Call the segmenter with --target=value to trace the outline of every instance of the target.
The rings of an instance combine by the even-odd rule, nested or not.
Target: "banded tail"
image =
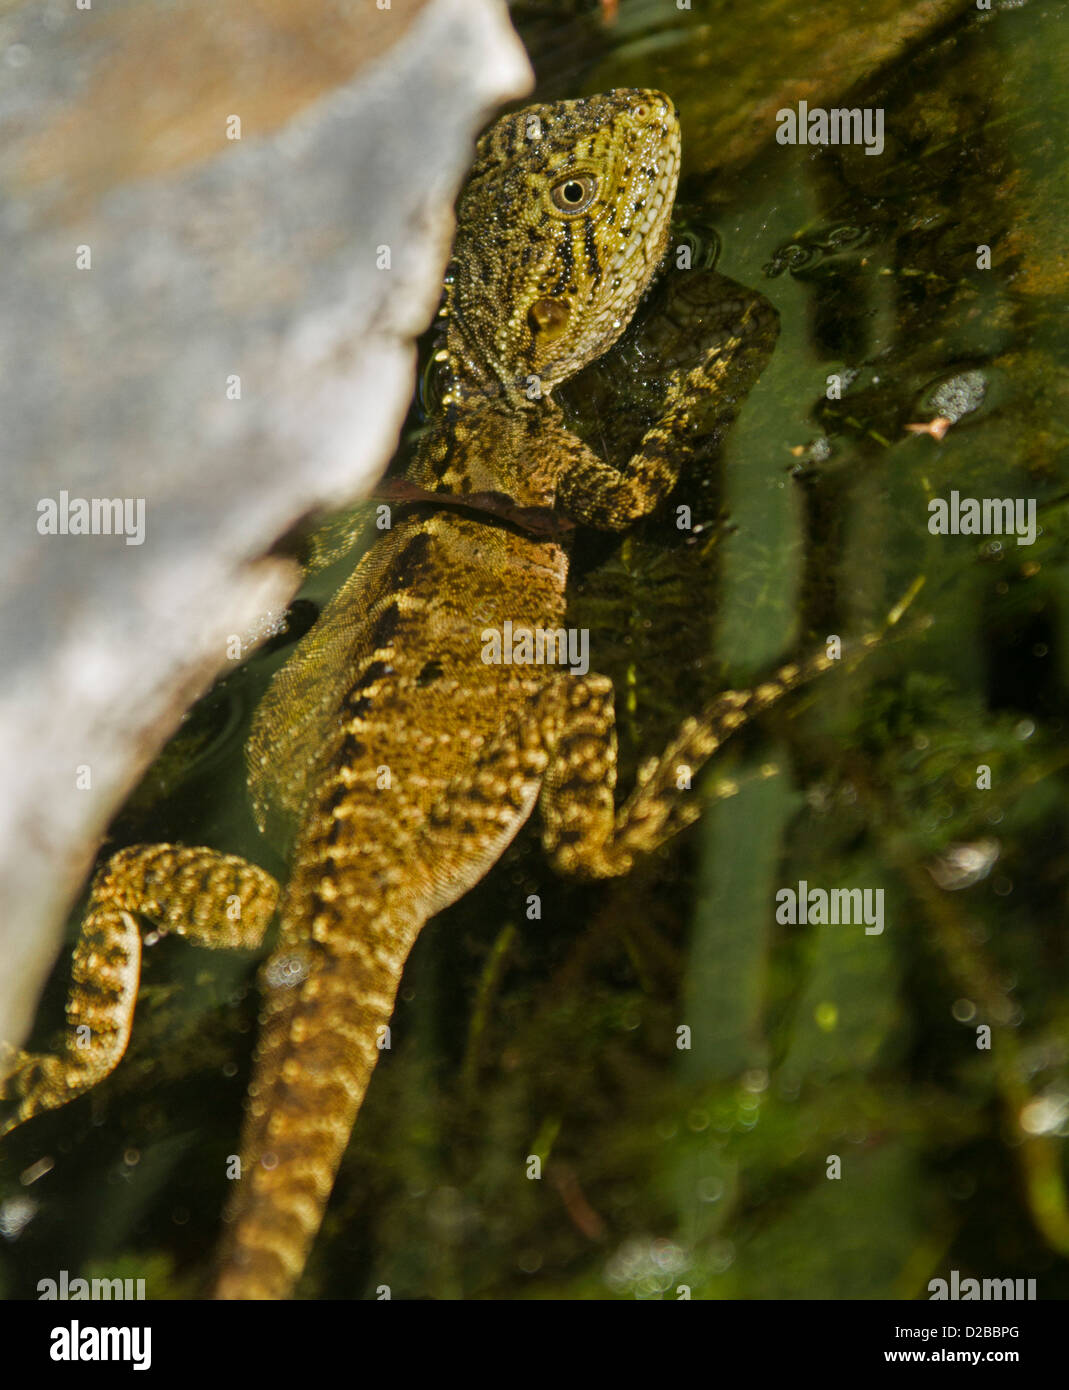
[[[420,925],[402,932],[370,931],[364,940],[347,931],[344,952],[319,950],[318,944],[279,947],[262,968],[260,983],[266,1001],[246,1107],[241,1146],[242,1177],[228,1207],[216,1299],[283,1299],[291,1295],[320,1226],[338,1168],[380,1054],[381,1026],[389,1024],[404,965]]]

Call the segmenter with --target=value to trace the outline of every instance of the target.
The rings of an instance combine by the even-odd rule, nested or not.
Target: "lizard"
[[[240,1142],[241,1174],[229,1202],[214,1294],[222,1298],[287,1298],[301,1275],[374,1068],[408,955],[424,924],[467,891],[493,867],[538,803],[545,849],[557,871],[596,879],[619,876],[699,815],[698,801],[678,790],[678,768],[696,772],[735,729],[834,662],[825,656],[785,667],[752,691],[726,690],[681,726],[662,756],[642,765],[634,791],[617,806],[613,687],[606,677],[546,663],[486,661],[488,633],[563,632],[571,528],[623,531],[659,506],[700,444],[692,403],[726,388],[734,354],[775,313],[761,296],[739,292],[737,326],[668,374],[664,407],[624,466],[609,463],[566,427],[552,391],[607,351],[624,332],[665,257],[680,164],[681,130],[671,98],[652,90],[620,89],[594,97],[533,106],[502,116],[478,142],[474,166],[460,198],[444,303],[446,384],[440,411],[407,470],[394,524],[380,535],[272,683],[255,716],[247,748],[249,787],[260,828],[288,826],[293,836],[290,874],[284,886],[256,865],[208,847],[133,845],[107,859],[94,881],[75,953],[64,1050],[37,1054],[10,1049],[0,1071],[0,1096],[18,1102],[0,1133],[87,1090],[116,1066],[130,1037],[139,979],[142,921],[205,946],[259,949],[277,918],[277,937],[258,974],[262,1011]]]

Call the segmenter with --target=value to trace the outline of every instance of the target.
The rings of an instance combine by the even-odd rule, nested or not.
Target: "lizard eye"
[[[555,206],[565,213],[576,213],[584,211],[592,202],[597,190],[597,180],[593,175],[581,174],[571,176],[555,185],[551,190],[550,196]]]

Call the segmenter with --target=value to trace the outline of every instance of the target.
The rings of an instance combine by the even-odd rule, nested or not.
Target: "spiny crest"
[[[657,91],[621,89],[590,98],[529,107],[501,118],[479,141],[475,165],[458,205],[458,227],[450,275],[448,353],[457,395],[504,392],[515,404],[527,399],[529,378],[537,376],[542,395],[603,353],[621,335],[664,254],[679,169],[680,131],[672,100]]]

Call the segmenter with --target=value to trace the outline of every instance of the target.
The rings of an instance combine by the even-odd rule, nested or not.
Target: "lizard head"
[[[656,91],[621,89],[590,98],[528,107],[499,119],[478,142],[476,161],[457,207],[457,231],[449,280],[447,356],[459,387],[504,392],[518,402],[529,398],[532,376],[543,396],[610,347],[627,326],[665,251],[680,162],[680,128],[671,99]]]

